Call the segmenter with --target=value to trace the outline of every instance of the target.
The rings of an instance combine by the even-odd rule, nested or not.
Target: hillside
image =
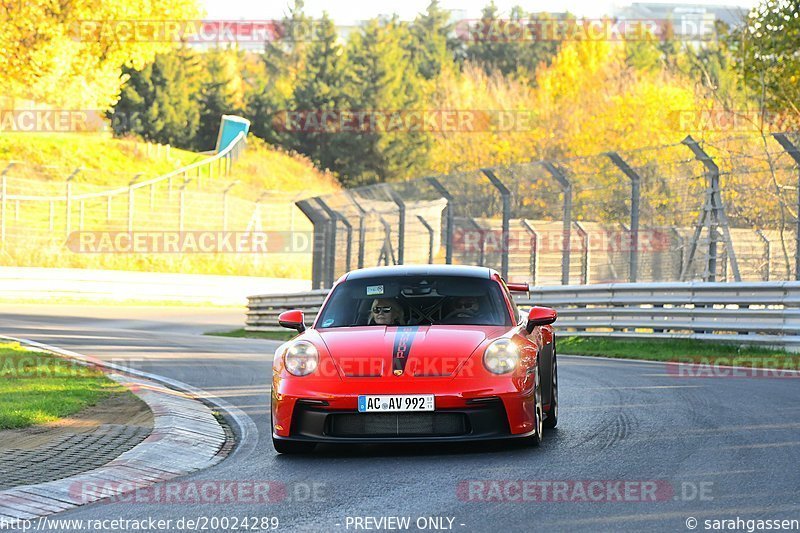
[[[16,163],[6,174],[5,242],[0,253],[0,266],[67,267],[119,270],[307,278],[310,274],[311,255],[308,249],[280,252],[245,253],[136,251],[77,251],[69,246],[69,239],[88,232],[99,235],[125,231],[165,233],[227,230],[231,232],[272,231],[310,232],[311,224],[294,204],[297,199],[336,191],[340,188],[332,175],[320,171],[305,157],[273,148],[256,138],[249,138],[247,147],[232,168],[229,176],[209,175],[204,169],[200,178],[193,172],[137,189],[131,199],[126,188],[134,176],[141,174],[139,183],[168,173],[210,155],[160,147],[129,139],[115,139],[103,134],[0,134],[0,173],[11,160]],[[71,196],[65,196],[67,178],[78,166],[83,169],[70,183]]]

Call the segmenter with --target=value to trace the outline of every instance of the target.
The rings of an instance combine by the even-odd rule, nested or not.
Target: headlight
[[[517,367],[519,360],[519,349],[510,339],[500,339],[490,344],[486,349],[484,353],[483,359],[485,367],[491,372],[495,374],[505,374],[511,372]]]
[[[313,372],[317,369],[319,360],[318,351],[312,343],[305,341],[298,341],[290,346],[286,351],[284,358],[285,366],[288,372],[296,376],[304,376]]]

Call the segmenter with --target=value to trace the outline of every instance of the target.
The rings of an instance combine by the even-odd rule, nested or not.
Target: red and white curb
[[[219,453],[226,441],[226,435],[209,406],[196,398],[201,398],[223,409],[236,426],[248,454],[257,444],[257,433],[254,422],[238,409],[200,390],[179,382],[132,369],[125,368],[74,352],[27,340],[0,335],[1,339],[18,342],[25,346],[100,367],[113,380],[124,385],[146,403],[153,413],[154,425],[152,433],[141,443],[100,468],[54,481],[11,488],[0,492],[0,519],[13,520],[37,518],[140,489],[215,465],[225,457]]]

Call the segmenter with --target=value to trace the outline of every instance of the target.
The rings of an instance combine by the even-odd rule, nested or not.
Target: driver
[[[468,296],[459,297],[452,303],[451,308],[452,309],[445,318],[446,319],[461,318],[478,318],[481,314],[480,303],[478,297]]]
[[[369,325],[404,325],[404,313],[402,308],[398,302],[392,298],[381,298],[373,301],[369,317]]]

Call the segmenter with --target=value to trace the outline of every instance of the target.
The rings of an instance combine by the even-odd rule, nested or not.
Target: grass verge
[[[273,331],[253,332],[247,331],[244,329],[237,329],[232,331],[220,332],[208,332],[204,335],[240,338],[248,338],[287,341],[293,338],[298,334],[288,331]]]
[[[17,343],[2,342],[0,346],[0,429],[20,428],[54,421],[73,414],[88,406],[93,405],[111,395],[126,392],[124,387],[106,377],[97,369],[79,365],[75,362],[46,353],[26,350]]]
[[[558,352],[566,354],[597,356],[669,362],[702,363],[769,368],[781,368],[796,369],[800,368],[800,354],[787,352],[783,350],[764,347],[742,345],[690,339],[617,339],[601,337],[563,337],[558,340]]]

